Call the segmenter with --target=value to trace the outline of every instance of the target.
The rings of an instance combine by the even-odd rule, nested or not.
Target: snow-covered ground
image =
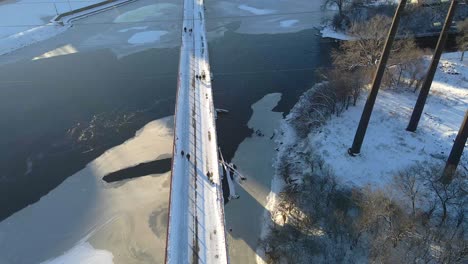
[[[405,130],[417,97],[410,89],[396,91],[380,90],[360,155],[356,157],[350,157],[347,153],[347,149],[351,146],[365,100],[363,95],[356,107],[352,107],[339,117],[334,117],[318,131],[309,135],[310,144],[325,160],[333,169],[338,177],[343,183],[359,186],[363,186],[369,184],[376,187],[383,187],[388,184],[395,172],[415,163],[428,161],[441,160],[445,161],[449,153],[468,106],[468,61],[459,62],[460,53],[449,53],[443,55],[426,104],[423,115],[416,133],[412,133]],[[468,155],[462,156],[462,164],[468,165]]]
[[[351,145],[362,111],[365,99],[363,94],[356,107],[351,107],[338,117],[332,116],[326,124],[310,132],[306,138],[299,138],[294,127],[290,122],[294,122],[293,114],[289,115],[279,128],[281,133],[277,139],[278,149],[276,164],[277,169],[286,164],[291,165],[294,177],[288,185],[301,184],[303,175],[310,175],[311,160],[316,155],[326,163],[319,166],[333,171],[339,183],[338,188],[345,186],[361,188],[362,187],[381,188],[391,196],[395,196],[389,185],[394,173],[418,162],[425,166],[431,163],[444,164],[468,106],[468,61],[459,62],[460,53],[443,54],[417,133],[412,133],[405,130],[417,96],[410,88],[402,87],[397,90],[380,90],[360,156],[350,157],[347,150]],[[265,223],[261,238],[267,238],[274,222],[280,225],[284,223],[284,211],[278,210],[278,202],[288,202],[279,197],[286,184],[281,172],[275,174],[266,206]],[[468,158],[466,152],[461,161],[463,171],[468,167]],[[256,263],[265,263],[259,256]],[[295,108],[305,101],[301,98]],[[299,189],[299,193],[309,191]],[[290,210],[284,206],[281,210]],[[337,242],[331,242],[331,248]],[[292,234],[290,239],[297,236]]]
[[[0,264],[40,263],[44,261],[48,264],[67,263],[139,263],[144,260],[148,263],[162,263],[164,258],[167,218],[167,204],[169,192],[170,173],[155,174],[108,184],[102,180],[105,175],[146,162],[168,158],[172,155],[173,117],[167,117],[149,123],[137,132],[135,137],[107,151],[90,163],[85,168],[66,179],[63,183],[43,197],[37,202],[19,211],[0,223]]]
[[[229,232],[228,241],[231,258],[231,263],[255,263],[257,244],[261,233],[267,198],[270,191],[270,185],[274,171],[272,164],[274,158],[276,154],[275,149],[276,145],[274,141],[278,133],[276,130],[282,118],[282,112],[273,112],[272,109],[277,105],[281,98],[281,94],[276,93],[267,95],[251,106],[253,113],[248,123],[248,127],[255,131],[260,131],[263,136],[253,132],[251,137],[246,138],[239,146],[232,160],[237,166],[242,175],[246,177],[247,181],[242,181],[236,190],[240,197],[238,200],[231,200],[226,206],[226,223],[228,228],[232,228],[232,232]]]
[[[341,31],[339,30],[335,30],[330,24],[330,22],[323,24],[320,32],[323,38],[328,38],[340,40],[350,40],[354,39],[354,37],[346,32]],[[400,0],[375,0],[373,1],[365,4],[365,5],[372,6],[379,6],[385,4],[398,4]],[[331,4],[326,7],[327,10],[334,11],[338,11],[338,7],[335,4]]]

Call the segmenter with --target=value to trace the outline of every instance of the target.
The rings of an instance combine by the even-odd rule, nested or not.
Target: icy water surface
[[[43,261],[62,261],[69,256],[84,260],[88,257],[102,257],[102,264],[110,259],[115,263],[161,263],[163,258],[168,194],[167,162],[171,151],[171,127],[166,118],[173,115],[178,64],[182,1],[138,1],[79,21],[64,33],[50,39],[0,57],[0,190],[0,263],[39,263]],[[218,119],[218,140],[226,158],[231,159],[240,143],[253,132],[246,125],[252,114],[251,105],[270,93],[279,92],[283,95],[275,111],[287,112],[301,93],[315,82],[317,66],[328,66],[331,43],[320,39],[316,34],[322,18],[318,3],[302,0],[275,3],[261,0],[244,5],[236,1],[207,1],[207,26],[216,106],[231,111]],[[134,134],[152,120],[157,122]],[[97,171],[95,164],[105,164]]]

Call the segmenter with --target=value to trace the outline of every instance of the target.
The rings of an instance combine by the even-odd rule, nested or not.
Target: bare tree
[[[468,48],[468,18],[465,19],[465,20],[458,23],[457,26],[458,30],[460,31],[459,34],[460,34],[457,38],[457,43],[459,48],[462,52],[460,59],[460,61],[463,61],[465,52]]]
[[[445,224],[448,217],[449,208],[456,212],[457,204],[461,202],[466,203],[467,187],[467,175],[458,170],[454,176],[453,181],[449,184],[444,184],[441,179],[442,171],[441,166],[433,165],[425,169],[421,167],[420,177],[425,183],[425,184],[438,201],[442,214],[439,223],[439,227]]]
[[[389,240],[392,246],[396,247],[399,241],[401,241],[412,227],[412,222],[407,219],[400,207],[387,197],[385,193],[381,190],[372,191],[370,188],[365,188],[360,200],[358,202],[361,210],[361,214],[357,223],[357,228],[363,232],[367,231],[373,233],[384,243]]]
[[[412,212],[413,218],[416,213],[416,202],[420,193],[422,183],[418,177],[419,167],[411,167],[401,171],[396,174],[393,179],[393,182],[398,191],[400,191],[403,195],[409,199],[411,203]]]
[[[349,31],[356,39],[352,41],[343,42],[340,46],[341,51],[334,51],[332,54],[334,64],[341,69],[350,71],[360,67],[375,67],[380,59],[381,53],[392,21],[389,17],[377,15],[369,21],[361,23],[353,23]]]
[[[425,76],[426,70],[426,68],[423,59],[419,59],[411,61],[409,63],[404,66],[409,78],[408,87],[411,88],[414,84],[414,86],[413,92],[415,93],[421,86]]]
[[[345,6],[351,2],[351,0],[325,0],[324,3],[324,5],[325,7],[330,6],[335,6],[338,8],[339,16],[342,17],[344,16],[344,12]]]
[[[356,38],[352,41],[341,42],[340,49],[332,52],[333,63],[340,70],[354,72],[358,69],[361,73],[365,73],[365,79],[370,80],[379,62],[392,19],[386,16],[378,15],[368,21],[362,22],[354,22],[348,32]],[[416,45],[412,38],[404,39],[394,41],[390,57],[386,67],[391,68],[399,67],[399,80],[404,70],[411,67],[417,58],[421,58],[423,53]],[[387,69],[383,82],[387,85],[392,82],[393,77]]]
[[[409,79],[409,83],[413,83],[420,79],[422,79],[424,72],[425,67],[424,66],[423,55],[425,55],[424,50],[418,48],[413,38],[406,38],[399,42],[398,50],[394,50],[393,56],[390,59],[388,67],[393,67],[397,68],[397,76],[394,82],[396,85],[400,85],[401,78],[404,72],[406,72]]]

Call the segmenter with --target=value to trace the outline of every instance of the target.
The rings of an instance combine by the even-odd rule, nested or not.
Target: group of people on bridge
[[[184,27],[184,33],[187,33],[187,31],[191,34],[192,33],[192,29],[190,28],[191,29],[187,29],[187,27]]]
[[[195,78],[199,80],[205,80],[206,78],[205,70],[204,72],[203,70],[201,75],[195,75]]]

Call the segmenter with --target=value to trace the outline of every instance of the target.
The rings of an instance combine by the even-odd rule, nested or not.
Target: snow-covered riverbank
[[[417,97],[410,89],[404,87],[394,90],[380,90],[360,156],[350,157],[346,151],[350,147],[365,101],[364,95],[359,99],[356,107],[352,107],[337,117],[333,115],[323,126],[311,130],[306,137],[296,136],[295,126],[291,122],[291,113],[281,124],[281,137],[277,138],[279,151],[275,165],[276,169],[267,206],[268,212],[265,217],[267,224],[262,236],[266,245],[263,249],[270,250],[270,257],[274,256],[278,249],[288,251],[290,247],[296,247],[302,245],[280,236],[271,236],[271,230],[278,232],[311,232],[309,244],[313,243],[322,248],[322,252],[304,254],[308,261],[336,261],[340,258],[351,260],[363,260],[367,253],[365,247],[351,251],[345,250],[350,244],[341,238],[338,244],[331,235],[325,236],[320,227],[326,226],[330,228],[329,223],[322,223],[323,218],[314,206],[304,207],[303,201],[315,199],[310,189],[302,190],[303,185],[334,187],[320,196],[325,199],[327,193],[350,195],[349,189],[362,190],[369,186],[374,190],[382,189],[391,198],[394,193],[394,177],[398,172],[416,164],[424,164],[424,168],[436,164],[443,164],[447,157],[468,105],[468,63],[459,61],[460,53],[445,53],[442,57],[417,133],[408,133],[405,129]],[[422,186],[419,191],[428,199],[419,205],[425,207],[434,194]],[[307,224],[312,230],[298,230],[297,221],[299,215],[300,221],[312,221],[313,224]],[[459,169],[466,172],[468,165],[468,156],[463,155]],[[298,253],[299,262],[304,261],[303,255]],[[301,100],[293,109],[297,108],[306,101]],[[402,199],[401,194],[394,198],[397,202]],[[280,192],[291,192],[296,194],[283,195]],[[308,213],[304,214],[304,210],[312,210],[312,214]],[[332,244],[339,247],[334,251]],[[270,239],[284,239],[279,242]],[[441,214],[437,208],[435,215]]]
[[[309,135],[310,144],[326,161],[332,168],[342,182],[349,185],[363,186],[370,184],[376,187],[383,187],[391,182],[392,177],[397,171],[417,162],[436,161],[446,161],[468,105],[468,61],[459,62],[460,53],[446,53],[442,57],[420,124],[416,133],[410,133],[405,130],[417,97],[417,93],[413,93],[411,89],[391,90],[382,90],[379,94],[360,155],[356,157],[349,156],[346,151],[352,142],[365,100],[363,95],[355,107],[351,108],[339,117],[334,117],[317,132]],[[462,164],[468,164],[468,155],[463,155]]]

